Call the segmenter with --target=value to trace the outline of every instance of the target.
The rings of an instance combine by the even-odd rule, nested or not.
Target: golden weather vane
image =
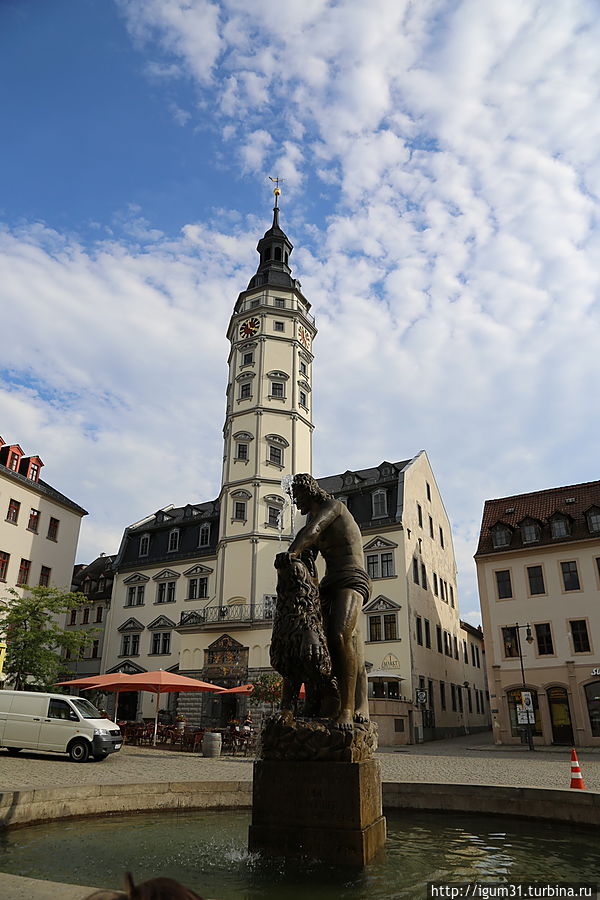
[[[273,191],[275,198],[275,206],[278,207],[278,199],[281,194],[280,183],[283,183],[284,179],[279,177],[275,177],[268,176],[271,181],[276,185]]]

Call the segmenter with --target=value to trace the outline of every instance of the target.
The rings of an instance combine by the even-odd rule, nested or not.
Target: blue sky
[[[600,13],[596,2],[397,0],[252,0],[4,0],[0,4],[0,132],[0,294],[3,328],[0,395],[0,435],[43,457],[46,479],[89,509],[78,556],[82,562],[117,548],[123,526],[168,503],[206,500],[218,494],[227,348],[225,329],[233,303],[256,267],[255,242],[270,222],[270,175],[284,177],[282,223],[295,245],[292,264],[317,317],[314,407],[316,476],[405,458],[427,449],[453,524],[463,617],[478,621],[473,559],[483,499],[598,478],[599,215],[600,175]]]

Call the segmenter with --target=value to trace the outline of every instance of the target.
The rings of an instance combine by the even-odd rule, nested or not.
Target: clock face
[[[250,318],[242,323],[239,330],[242,337],[251,337],[257,334],[260,327],[260,323],[259,319],[255,318]]]
[[[303,326],[299,326],[299,339],[303,346],[308,349],[310,345],[310,338],[309,334]]]

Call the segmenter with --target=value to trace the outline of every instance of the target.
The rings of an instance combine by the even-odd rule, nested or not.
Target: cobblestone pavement
[[[489,735],[483,734],[401,748],[384,748],[380,754],[383,781],[416,781],[440,783],[496,784],[568,789],[570,784],[570,748],[537,749],[532,753],[526,748],[493,747]],[[136,783],[164,781],[249,781],[252,777],[252,758],[235,757],[205,758],[194,754],[143,747],[125,746],[123,750],[100,763],[77,764],[62,756],[24,751],[15,758],[0,750],[0,790],[54,787],[65,785]],[[578,754],[586,787],[590,790],[600,791],[600,754],[596,751],[582,749]]]

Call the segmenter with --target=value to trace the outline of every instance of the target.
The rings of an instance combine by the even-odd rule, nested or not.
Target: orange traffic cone
[[[575,749],[571,749],[571,776],[570,789],[586,789],[582,776],[579,763]]]

